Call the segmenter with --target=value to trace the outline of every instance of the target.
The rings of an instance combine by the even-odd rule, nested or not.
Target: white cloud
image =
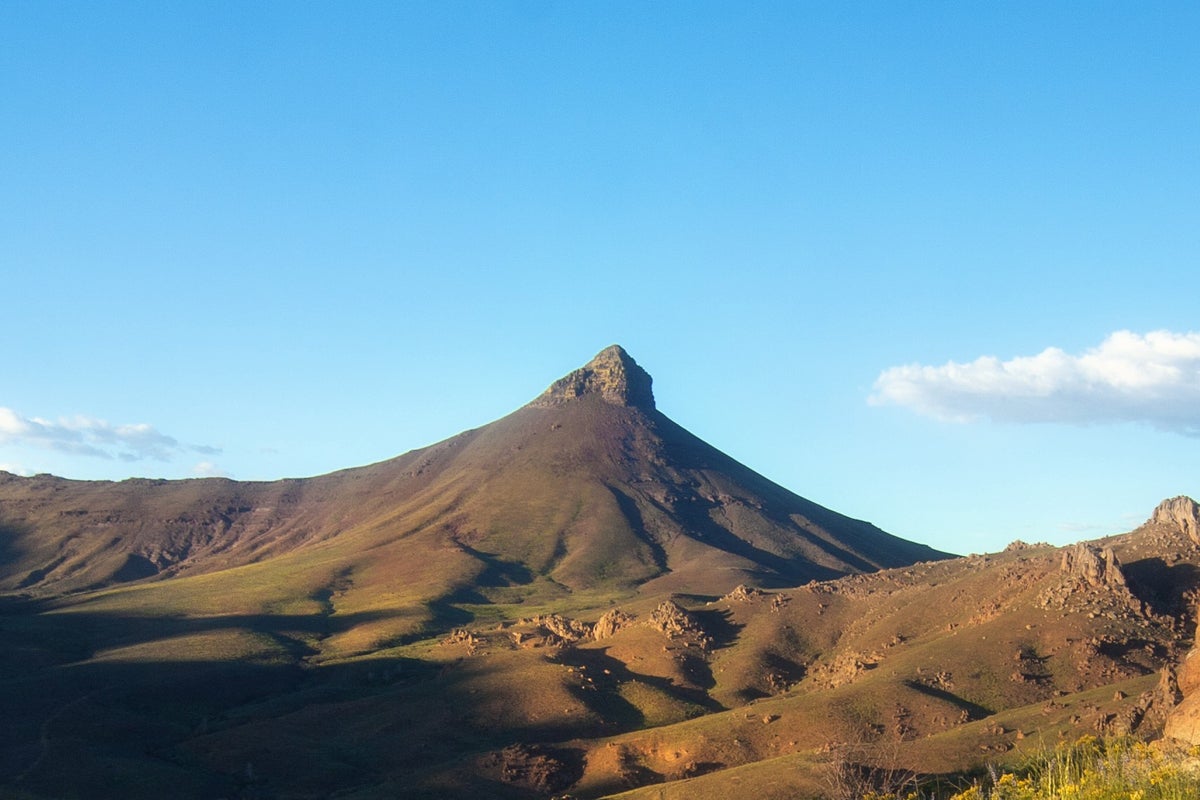
[[[137,461],[148,459],[168,461],[178,454],[189,452],[212,454],[220,451],[212,447],[185,444],[145,423],[114,425],[105,421],[82,415],[61,418],[55,421],[34,417],[26,417],[11,409],[0,406],[0,445],[20,445],[91,457]]]
[[[1003,361],[987,355],[968,363],[950,362],[941,366],[909,365],[889,368],[877,377],[870,403],[903,405],[925,415],[949,421],[968,421],[981,418],[1013,422],[1057,422],[1082,424],[1141,421],[1163,430],[1200,437],[1200,333],[1151,332],[1144,335],[1121,330],[1080,355],[1072,355],[1052,346],[1035,355]]]
[[[231,476],[213,462],[209,461],[201,461],[194,465],[192,469],[193,475],[197,477],[218,477],[227,478]]]

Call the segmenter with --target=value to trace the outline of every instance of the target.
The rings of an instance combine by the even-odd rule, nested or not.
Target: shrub
[[[954,794],[950,800],[1194,800],[1200,796],[1200,761],[1198,752],[1170,751],[1128,738],[1097,739],[1091,736],[1084,736],[1076,742],[1062,745],[1052,751],[1035,756],[1016,769],[1000,773],[991,770],[990,779]]]

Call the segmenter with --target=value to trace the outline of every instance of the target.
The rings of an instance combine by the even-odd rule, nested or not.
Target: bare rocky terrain
[[[1190,498],[1172,498],[1131,533],[1063,548],[1015,542],[1002,553],[954,558],[824,508],[772,483],[680,428],[655,408],[651,378],[622,350],[613,346],[505,419],[386,462],[314,478],[257,484],[224,480],[91,482],[0,474],[0,667],[2,792],[13,797],[347,798],[550,797],[845,797],[847,774],[884,787],[898,775],[956,777],[1083,732],[1195,738],[1194,610],[1200,569],[1200,514]]]

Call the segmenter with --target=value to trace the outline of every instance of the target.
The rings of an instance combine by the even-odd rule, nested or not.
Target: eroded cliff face
[[[556,381],[541,395],[529,405],[536,407],[549,407],[588,395],[596,395],[613,404],[634,407],[649,411],[655,408],[651,377],[620,345],[612,345],[599,353],[587,364]]]

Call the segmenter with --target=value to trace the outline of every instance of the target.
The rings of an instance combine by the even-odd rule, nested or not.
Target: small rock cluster
[[[443,639],[440,643],[443,646],[465,645],[467,654],[474,655],[478,652],[480,647],[484,645],[484,640],[472,632],[462,628],[458,628],[453,630],[447,638]]]

